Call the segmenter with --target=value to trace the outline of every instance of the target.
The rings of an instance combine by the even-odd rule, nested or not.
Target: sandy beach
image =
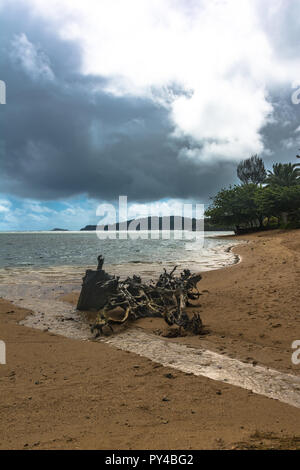
[[[96,341],[79,341],[22,326],[17,323],[31,313],[1,298],[0,303],[0,339],[5,341],[7,346],[7,365],[0,365],[1,404],[0,409],[0,449],[179,449],[300,448],[300,409],[231,385],[164,367],[145,358]],[[254,365],[261,365],[300,377],[300,366],[291,364],[292,342],[300,338],[299,279],[300,269],[300,230],[280,231],[276,230],[234,238],[248,241],[232,249],[241,258],[240,263],[220,270],[205,272],[199,286],[201,293],[200,304],[191,309],[200,313],[207,332],[204,336],[189,336],[167,339],[167,341],[210,350]],[[133,326],[165,338],[168,329],[161,319],[141,319]],[[78,291],[63,298],[68,302],[76,302]]]

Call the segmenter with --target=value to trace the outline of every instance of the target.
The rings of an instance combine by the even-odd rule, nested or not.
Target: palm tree
[[[279,186],[292,186],[300,184],[300,169],[297,168],[298,164],[284,163],[277,163],[273,165],[273,171],[269,171],[266,179],[266,183],[270,186],[276,185]]]

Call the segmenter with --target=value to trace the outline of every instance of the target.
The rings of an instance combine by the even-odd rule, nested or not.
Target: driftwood
[[[97,270],[87,270],[84,277],[81,291],[77,306],[77,310],[87,310],[94,309],[98,310],[104,307],[108,301],[111,294],[110,287],[105,285],[107,281],[115,279],[114,277],[105,272],[102,268],[104,262],[104,258],[100,255],[97,259],[98,259],[98,265]]]
[[[169,274],[165,269],[156,282],[143,283],[140,277],[135,275],[122,281],[117,277],[109,275],[102,269],[105,258],[98,256],[98,266],[97,271],[87,270],[83,282],[82,288],[77,307],[80,310],[98,310],[96,321],[91,328],[92,332],[96,331],[96,337],[103,333],[103,327],[108,326],[113,332],[112,325],[145,317],[162,317],[168,325],[176,325],[195,334],[200,334],[202,330],[202,322],[199,314],[195,314],[190,318],[184,309],[191,304],[188,301],[198,299],[201,294],[196,287],[202,275],[192,274],[189,270],[185,270],[175,277],[176,266]],[[121,316],[117,318],[111,313],[117,310],[121,312]]]

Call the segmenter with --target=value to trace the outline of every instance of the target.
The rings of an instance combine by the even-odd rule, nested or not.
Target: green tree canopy
[[[273,216],[281,218],[283,213],[293,214],[297,212],[300,208],[300,184],[292,186],[283,186],[275,185],[269,186],[265,188],[261,192],[256,194],[256,202],[261,212],[265,214],[266,217],[269,217]]]
[[[297,164],[285,163],[277,163],[273,165],[273,170],[268,172],[268,175],[266,179],[266,183],[270,186],[294,186],[300,184],[300,170]]]
[[[242,226],[249,227],[261,226],[263,221],[263,215],[258,204],[257,205],[256,195],[263,189],[252,183],[245,185],[237,185],[228,189],[223,189],[213,198],[213,202],[206,212],[205,215],[211,219],[212,223],[221,224],[233,225],[237,228]]]
[[[254,155],[249,158],[240,162],[237,168],[237,175],[240,180],[243,184],[249,184],[251,183],[256,184],[260,184],[264,182],[267,174],[264,165],[263,160],[256,155]]]
[[[273,170],[268,172],[267,178],[265,178],[265,170],[264,165],[261,159],[254,155],[249,159],[239,164],[237,169],[237,173],[240,179],[244,184],[232,186],[227,189],[223,189],[214,197],[211,205],[207,210],[205,214],[212,224],[220,225],[235,226],[237,231],[240,229],[246,230],[251,229],[258,229],[269,223],[273,219],[285,227],[291,227],[295,228],[300,227],[300,164],[284,163],[277,163],[273,165]],[[258,184],[266,181],[267,185],[260,185]]]

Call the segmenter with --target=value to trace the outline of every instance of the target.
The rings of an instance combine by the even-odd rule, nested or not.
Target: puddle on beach
[[[293,406],[300,408],[300,377],[249,364],[200,348],[192,348],[162,339],[152,334],[146,333],[138,329],[131,329],[126,332],[98,340],[111,346],[134,353],[166,366],[185,372],[223,382],[250,390],[258,394],[273,398]],[[0,270],[0,296],[12,301],[17,305],[31,310],[35,312],[20,323],[26,326],[47,331],[74,339],[89,340],[93,339],[88,325],[82,321],[81,314],[71,305],[60,300],[61,295],[80,289],[81,280],[86,268],[73,266],[57,266],[40,269],[18,268],[8,268]],[[237,261],[237,256],[223,247],[221,261],[202,270],[216,269],[224,265],[230,265]],[[161,270],[161,266],[157,266],[155,270],[145,263],[139,263],[139,267],[131,265],[132,273],[138,270],[145,279],[149,279]],[[131,273],[127,264],[117,266],[110,265],[106,266],[107,271],[114,274],[125,276]]]

